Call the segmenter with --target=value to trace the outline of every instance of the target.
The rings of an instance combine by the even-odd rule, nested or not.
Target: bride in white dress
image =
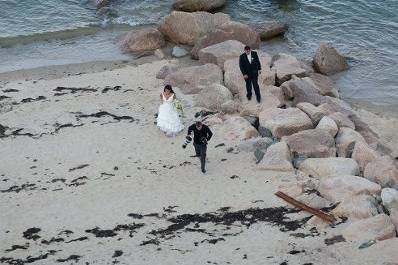
[[[163,103],[161,104],[159,108],[157,120],[157,124],[158,128],[168,136],[175,136],[184,129],[181,119],[173,103],[176,98],[174,91],[170,85],[166,85],[163,92],[159,95]]]

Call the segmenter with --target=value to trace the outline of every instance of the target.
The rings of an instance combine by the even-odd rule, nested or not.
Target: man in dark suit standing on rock
[[[252,85],[253,87],[258,104],[261,102],[261,96],[259,87],[258,82],[258,77],[261,73],[261,64],[258,56],[256,52],[251,50],[250,46],[245,46],[244,50],[245,52],[241,55],[239,59],[239,66],[246,83],[247,95],[247,99],[251,101],[252,93]]]

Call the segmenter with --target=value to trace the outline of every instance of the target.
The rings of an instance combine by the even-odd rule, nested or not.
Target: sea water
[[[348,57],[351,69],[335,76],[336,82],[344,99],[350,102],[375,111],[398,116],[398,15],[398,0],[375,1],[369,0],[334,1],[318,0],[229,0],[222,11],[228,14],[235,20],[248,23],[277,20],[288,24],[289,30],[285,37],[264,43],[261,49],[271,53],[286,52],[291,53],[303,60],[310,62],[321,40],[329,41],[343,54]],[[161,17],[169,13],[173,0],[111,0],[111,5],[105,10],[97,11],[94,0],[2,0],[0,12],[0,72],[4,72],[43,66],[96,61],[128,59],[132,57],[119,50],[118,39],[133,26],[157,23]]]

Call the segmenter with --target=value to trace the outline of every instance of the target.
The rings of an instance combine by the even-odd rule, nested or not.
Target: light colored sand
[[[213,213],[222,207],[232,207],[227,211],[232,213],[247,209],[286,206],[272,194],[278,190],[278,186],[296,182],[294,174],[257,171],[251,153],[227,153],[226,148],[234,144],[230,143],[223,147],[215,148],[216,144],[227,143],[214,127],[215,135],[208,148],[208,173],[204,176],[200,171],[197,159],[189,157],[193,152],[193,148],[182,149],[184,134],[174,138],[168,138],[161,134],[153,123],[159,102],[159,93],[162,88],[162,81],[155,78],[156,73],[168,61],[157,61],[139,66],[129,66],[109,71],[37,81],[14,81],[7,84],[2,89],[16,89],[20,92],[7,93],[15,102],[44,95],[45,100],[15,105],[11,111],[0,114],[0,124],[9,127],[5,134],[21,129],[17,134],[30,134],[0,138],[0,214],[0,259],[7,264],[7,258],[26,260],[28,256],[37,257],[53,250],[57,252],[32,264],[58,264],[57,259],[67,258],[71,255],[82,256],[76,264],[112,264],[115,260],[122,264],[252,264],[317,264],[381,264],[385,261],[398,260],[395,252],[381,242],[365,250],[357,250],[359,243],[340,243],[330,246],[324,245],[324,239],[337,234],[345,224],[321,231],[319,236],[301,238],[293,237],[292,233],[311,234],[308,228],[285,232],[280,232],[280,228],[262,220],[247,227],[239,221],[227,226],[220,221],[215,223],[197,221],[190,223],[165,236],[155,235],[151,231],[166,228],[173,223],[165,219],[185,214],[196,214]],[[97,237],[85,231],[97,227],[106,230],[113,229],[120,224],[144,224],[129,236],[129,231],[117,231],[114,237]],[[54,97],[54,89],[59,86],[95,88],[97,92],[78,92]],[[103,110],[115,115],[132,117],[135,121],[125,120],[118,121],[111,117],[83,118],[78,115],[98,113]],[[193,114],[197,109],[190,107],[191,98],[183,97],[187,111],[185,121],[187,125],[193,120]],[[29,240],[23,237],[23,232],[32,227],[40,228],[39,239]],[[140,219],[129,217],[129,213],[144,214],[158,213],[161,217],[147,216]],[[20,187],[25,184],[35,184],[18,192],[5,192],[13,186]],[[104,87],[121,85],[120,90],[100,93]],[[64,242],[53,242],[47,245],[41,241],[53,238],[62,238]],[[158,244],[139,245],[150,239],[160,240]],[[300,213],[288,215],[294,220],[308,215]],[[8,250],[14,245],[27,245],[26,249]],[[111,258],[116,249],[124,252],[120,257]],[[207,241],[219,238],[224,239],[213,245]],[[295,255],[287,253],[293,250],[306,251]],[[66,242],[82,237],[88,237],[83,241]],[[71,171],[75,167],[85,164],[89,166]],[[61,234],[65,230],[73,231],[69,235]],[[61,127],[63,123],[74,127]],[[190,231],[186,228],[205,230]],[[71,261],[60,264],[75,264]]]

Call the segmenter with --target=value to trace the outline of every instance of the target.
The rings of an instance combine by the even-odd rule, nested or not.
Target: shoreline
[[[141,57],[129,60],[101,61],[96,61],[84,63],[70,64],[49,66],[18,70],[2,73],[0,73],[0,91],[8,82],[25,81],[36,81],[44,79],[48,80],[53,79],[63,78],[76,75],[88,74],[102,72],[111,71],[130,66],[135,66],[158,61],[167,60],[170,62],[177,62],[182,65],[186,66],[197,65],[198,61],[192,59],[188,56],[176,58],[170,56],[164,59],[160,59],[154,55],[145,55]],[[382,113],[383,110],[376,112],[374,107],[367,107],[362,101],[362,107],[361,105],[341,97],[341,99],[348,103],[352,108],[360,113],[361,117],[369,119],[371,124],[369,124],[374,131],[378,133],[380,138],[393,147],[398,148],[398,132],[394,124],[398,124],[398,113],[393,111]],[[165,50],[170,50],[170,44]]]

